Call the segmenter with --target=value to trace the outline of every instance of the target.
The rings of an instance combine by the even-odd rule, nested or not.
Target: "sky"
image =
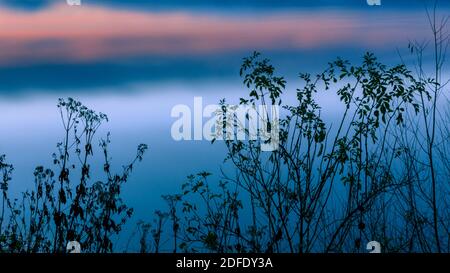
[[[381,6],[368,6],[365,0],[320,1],[268,0],[127,0],[82,0],[82,6],[69,6],[62,0],[0,0],[0,154],[6,154],[9,161],[15,165],[15,171],[11,188],[17,192],[32,187],[34,167],[40,165],[51,166],[51,154],[56,151],[56,144],[62,136],[61,125],[56,107],[57,99],[61,97],[74,97],[93,109],[109,114],[110,122],[101,128],[100,135],[112,132],[111,152],[116,169],[131,159],[138,143],[147,143],[150,148],[142,164],[138,166],[124,191],[125,199],[135,210],[134,222],[139,219],[148,220],[152,212],[162,205],[159,195],[175,192],[184,181],[187,175],[205,170],[218,174],[223,166],[224,148],[220,143],[212,145],[206,141],[191,142],[187,141],[175,142],[169,133],[174,120],[170,115],[172,107],[181,103],[192,106],[194,97],[202,96],[205,104],[215,104],[224,97],[236,100],[247,93],[239,76],[239,68],[243,57],[249,56],[255,50],[270,58],[280,74],[288,79],[285,103],[293,100],[298,83],[297,73],[319,71],[338,56],[357,62],[366,51],[374,52],[385,63],[392,64],[400,62],[400,53],[407,59],[407,45],[410,40],[426,41],[430,35],[425,9],[427,1],[415,0],[381,0]],[[325,118],[332,119],[338,109],[336,97],[328,95],[320,98]],[[450,1],[441,1],[440,12],[448,13]]]
[[[137,0],[128,1],[112,0],[83,0],[81,6],[68,6],[64,0],[0,0],[0,91],[2,95],[20,95],[32,89],[46,89],[52,91],[64,89],[114,86],[147,81],[157,82],[177,79],[188,80],[234,77],[242,58],[255,50],[262,52],[283,64],[286,71],[298,70],[299,60],[316,63],[319,55],[325,64],[334,54],[368,50],[391,55],[394,47],[406,47],[408,39],[425,39],[428,35],[424,8],[427,1],[382,1],[382,6],[368,6],[365,0],[341,1],[281,1],[259,0],[171,1]],[[357,54],[346,54],[353,58]]]

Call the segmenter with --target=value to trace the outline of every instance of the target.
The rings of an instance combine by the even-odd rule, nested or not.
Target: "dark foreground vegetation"
[[[447,82],[443,76],[446,48],[449,42],[445,32],[445,21],[436,22],[436,16],[432,13],[429,17],[434,37],[430,44],[410,43],[409,50],[416,60],[410,71],[405,64],[390,66],[380,63],[373,54],[366,54],[358,66],[341,59],[331,62],[325,71],[317,75],[300,74],[303,84],[296,91],[297,101],[284,104],[281,99],[286,83],[282,77],[278,77],[274,67],[257,53],[244,60],[241,73],[249,95],[240,99],[241,105],[281,105],[283,112],[279,123],[280,141],[277,151],[261,152],[262,141],[224,140],[227,149],[226,163],[233,167],[233,173],[223,173],[219,182],[206,172],[189,176],[178,194],[163,196],[169,208],[156,211],[151,223],[140,222],[138,226],[141,252],[366,252],[366,242],[374,240],[380,242],[384,252],[450,252],[450,119]],[[110,252],[114,250],[111,236],[119,233],[133,211],[122,201],[120,193],[136,163],[142,159],[147,146],[139,144],[135,158],[118,173],[112,170],[108,151],[109,135],[97,146],[94,142],[97,129],[107,119],[106,115],[92,111],[73,99],[59,101],[58,106],[63,124],[63,137],[53,158],[55,163],[51,168],[37,167],[34,173],[34,189],[25,192],[15,200],[8,192],[14,170],[4,156],[0,156],[0,252],[64,252],[66,242],[75,240],[81,243],[84,252]],[[316,101],[317,94],[333,92],[338,96],[343,110],[336,122],[325,122],[321,115],[325,112]],[[105,155],[102,170],[92,170],[90,163],[94,152]],[[429,76],[423,64],[431,61],[423,59],[427,52],[432,52],[432,72]],[[99,181],[92,178],[92,172],[103,172],[105,179]],[[226,110],[227,101],[221,101]]]

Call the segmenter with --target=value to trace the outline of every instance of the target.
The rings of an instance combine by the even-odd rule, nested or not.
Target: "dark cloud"
[[[231,52],[210,54],[206,53],[186,55],[122,57],[123,59],[112,57],[89,60],[66,61],[56,57],[58,48],[66,48],[65,41],[57,39],[45,39],[27,44],[26,52],[30,53],[20,60],[12,59],[11,63],[0,64],[0,96],[20,95],[38,90],[47,90],[44,92],[58,92],[71,89],[84,90],[93,88],[126,85],[138,82],[186,80],[202,80],[214,78],[237,78],[240,64],[243,57],[251,53],[254,48],[243,47]],[[319,7],[329,6],[358,8],[367,6],[365,0],[328,1],[260,0],[211,0],[207,1],[195,0],[138,0],[110,0],[106,1],[96,0],[81,0],[87,3],[101,4],[107,6],[138,8],[185,9],[213,8],[220,10],[231,8],[252,8],[269,9],[282,7],[286,8]],[[294,76],[301,71],[306,71],[310,72],[338,56],[357,58],[368,48],[360,49],[358,45],[350,42],[346,46],[336,49],[326,44],[330,48],[315,49],[311,51],[291,52],[287,50],[280,52],[269,51],[263,52],[279,63],[282,75]],[[31,10],[43,8],[55,2],[64,2],[64,0],[32,0],[28,1],[6,0],[1,0],[0,4]],[[422,7],[420,0],[398,1],[381,0],[384,7],[405,8]],[[128,39],[122,40],[118,38],[107,42],[112,45],[119,46],[141,42]],[[34,62],[37,51],[50,51],[49,56]],[[169,40],[167,44],[181,43],[177,40]],[[391,51],[395,53],[394,47]]]
[[[198,58],[190,57],[179,58],[143,57],[136,59],[119,60],[90,63],[56,63],[23,65],[0,67],[0,96],[12,96],[40,90],[46,90],[46,92],[57,92],[70,89],[84,89],[125,85],[130,83],[156,81],[175,80],[192,80],[216,77],[228,77],[236,75],[241,61],[241,56],[234,55],[225,57],[215,56]]]
[[[30,11],[39,9],[44,8],[53,3],[58,2],[57,0],[0,0],[0,5],[15,8],[27,10],[31,10]],[[61,2],[63,1],[58,1]]]
[[[106,90],[110,87],[118,87],[136,83],[152,83],[216,80],[220,79],[240,81],[239,72],[243,57],[248,56],[253,52],[245,51],[219,55],[188,56],[168,57],[152,56],[114,60],[92,63],[55,63],[0,67],[0,96],[19,96],[39,92],[51,93],[62,92],[66,90],[80,92],[89,92],[93,89],[101,88]],[[297,77],[300,72],[316,73],[326,68],[328,62],[334,60],[339,56],[355,63],[360,62],[365,50],[360,48],[336,48],[328,50],[293,51],[266,51],[262,52],[264,56],[270,59],[277,69],[277,73],[291,80]],[[396,51],[375,50],[376,54],[386,63],[396,63],[399,59]]]

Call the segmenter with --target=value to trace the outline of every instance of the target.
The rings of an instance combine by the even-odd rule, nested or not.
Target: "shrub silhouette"
[[[179,193],[162,196],[168,208],[157,210],[151,223],[138,222],[140,252],[289,252],[296,253],[319,252],[366,252],[365,243],[374,240],[380,242],[384,252],[450,252],[450,192],[449,127],[450,113],[441,113],[438,103],[448,84],[442,77],[448,37],[445,33],[445,23],[437,24],[436,11],[428,15],[432,30],[433,76],[428,76],[424,71],[423,59],[426,54],[426,44],[414,42],[408,47],[417,61],[414,73],[404,64],[390,66],[380,63],[372,53],[364,54],[361,64],[355,65],[340,58],[330,63],[324,71],[316,75],[300,73],[301,85],[295,92],[296,100],[287,105],[281,100],[286,88],[286,80],[278,75],[269,60],[256,53],[244,59],[240,72],[249,94],[239,100],[241,106],[280,105],[283,112],[277,124],[268,123],[267,127],[280,129],[278,148],[271,152],[262,152],[261,146],[271,140],[242,140],[236,136],[224,141],[227,151],[225,161],[234,173],[224,172],[220,179],[205,171],[188,176]],[[132,211],[121,198],[121,190],[137,162],[141,160],[148,146],[139,144],[135,158],[118,173],[111,171],[111,159],[108,152],[109,134],[100,141],[99,149],[103,157],[104,181],[92,181],[93,144],[98,128],[109,119],[70,98],[57,103],[65,133],[53,156],[54,164],[51,168],[37,167],[34,173],[34,189],[24,192],[19,199],[12,198],[8,191],[14,169],[4,155],[0,156],[0,189],[2,193],[0,216],[0,252],[64,252],[67,241],[78,240],[84,252],[113,252],[112,235],[119,233],[125,222],[131,217]],[[331,92],[338,97],[343,110],[333,123],[323,119],[323,109],[316,98],[319,93],[327,94]],[[235,117],[224,98],[221,102],[223,118]],[[443,98],[443,108],[447,111],[449,101]],[[219,131],[217,138],[229,133]],[[244,130],[247,137],[251,139],[249,130]]]
[[[374,240],[379,241],[386,252],[439,252],[443,249],[449,250],[448,208],[445,197],[448,193],[448,185],[442,184],[445,194],[437,211],[425,202],[418,201],[410,195],[420,196],[427,200],[434,200],[421,187],[430,181],[430,177],[424,177],[411,169],[426,165],[422,163],[420,153],[411,158],[411,153],[421,151],[400,139],[418,137],[405,130],[423,111],[427,111],[424,100],[432,102],[437,93],[428,89],[438,85],[435,80],[416,76],[403,64],[389,67],[377,61],[373,54],[366,53],[360,65],[352,65],[347,61],[338,58],[323,72],[317,75],[301,74],[302,86],[296,90],[297,103],[283,106],[284,115],[279,120],[280,142],[277,150],[268,153],[261,150],[262,140],[241,141],[237,136],[224,141],[228,151],[225,161],[233,167],[233,175],[225,173],[219,183],[211,184],[211,173],[204,172],[189,176],[180,193],[162,197],[168,204],[168,212],[158,211],[154,224],[146,226],[159,238],[152,241],[152,247],[146,246],[147,251],[161,250],[161,233],[173,244],[171,251],[198,252],[366,252],[365,243]],[[243,61],[241,72],[244,84],[249,90],[249,95],[240,99],[240,104],[246,106],[269,105],[282,105],[281,96],[285,89],[286,81],[275,74],[275,68],[257,52]],[[335,90],[344,108],[335,128],[322,119],[322,109],[315,99],[317,93]],[[224,122],[229,122],[228,104],[222,99]],[[448,147],[448,135],[437,148]],[[435,237],[435,227],[445,236]],[[448,174],[441,176],[442,181],[450,181]],[[435,222],[433,215],[441,215]],[[245,129],[248,140],[250,132]]]
[[[14,168],[5,162],[5,156],[0,156],[0,171],[2,175],[1,189],[2,195],[0,226],[0,251],[7,252],[65,252],[65,247],[68,241],[77,241],[81,244],[83,251],[100,253],[113,251],[113,243],[110,235],[119,233],[126,220],[131,217],[133,210],[124,203],[120,195],[122,187],[126,183],[134,165],[141,160],[148,147],[144,144],[139,145],[135,158],[118,173],[114,173],[111,169],[111,160],[108,150],[110,135],[100,141],[99,150],[95,149],[93,142],[98,129],[109,118],[104,114],[95,112],[72,98],[59,100],[58,107],[64,131],[63,141],[57,144],[58,152],[53,154],[54,167],[50,168],[39,166],[34,170],[34,189],[22,193],[21,199],[12,199],[8,194],[8,188]],[[102,171],[105,176],[104,181],[92,181],[90,160],[91,161],[95,151],[102,153],[104,162]]]

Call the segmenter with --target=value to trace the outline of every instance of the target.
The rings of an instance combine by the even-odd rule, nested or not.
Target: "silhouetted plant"
[[[233,174],[224,172],[218,183],[211,183],[212,174],[204,172],[188,176],[179,193],[162,196],[168,207],[168,211],[156,210],[152,223],[138,222],[140,252],[310,252],[361,252],[366,250],[364,242],[378,240],[386,252],[442,252],[450,250],[450,205],[447,198],[450,193],[449,116],[439,112],[438,101],[447,84],[442,75],[448,38],[445,34],[446,19],[437,24],[436,9],[428,16],[433,33],[434,76],[424,74],[423,63],[426,45],[417,43],[410,44],[410,49],[417,59],[416,73],[411,72],[405,64],[390,66],[380,63],[372,53],[365,54],[360,65],[354,65],[340,58],[330,63],[324,71],[316,75],[300,73],[301,86],[295,92],[296,100],[288,105],[283,104],[282,97],[286,87],[285,79],[277,75],[274,67],[258,53],[244,59],[240,74],[249,94],[239,100],[239,105],[253,109],[258,106],[280,105],[283,111],[278,122],[262,117],[269,131],[279,129],[279,141],[274,151],[264,153],[262,147],[273,139],[254,139],[249,129],[245,128],[246,142],[236,135],[242,130],[216,132],[218,137],[227,136],[225,162],[232,167]],[[110,134],[100,141],[99,149],[103,159],[104,180],[94,180],[92,166],[96,134],[100,126],[108,120],[107,116],[89,109],[71,98],[58,102],[64,133],[61,143],[57,143],[58,152],[53,155],[54,165],[50,169],[39,165],[34,171],[34,188],[21,194],[20,198],[11,198],[8,190],[14,168],[0,155],[0,189],[2,193],[0,217],[0,252],[63,252],[67,241],[78,240],[86,252],[111,252],[113,248],[112,234],[118,234],[133,212],[121,198],[121,190],[137,162],[141,161],[147,145],[138,145],[136,157],[118,173],[112,172],[109,152]],[[323,117],[324,110],[315,98],[320,94],[336,95],[342,107],[342,114],[327,122]],[[236,126],[234,109],[223,98],[220,102],[224,119],[218,124]],[[259,127],[256,135],[266,134]],[[250,123],[251,115],[245,115],[246,122]]]
[[[284,112],[279,121],[280,143],[274,152],[262,152],[261,146],[271,140],[251,140],[249,129],[244,129],[249,141],[238,140],[237,130],[224,142],[228,150],[226,160],[236,169],[236,175],[231,176],[224,174],[223,182],[211,187],[207,180],[210,174],[205,172],[188,177],[188,182],[182,186],[182,193],[164,197],[169,205],[169,217],[172,221],[174,251],[199,252],[355,252],[365,251],[364,241],[376,240],[382,243],[386,250],[407,252],[408,234],[402,234],[402,229],[408,229],[410,223],[398,224],[394,219],[401,215],[389,208],[392,204],[390,200],[398,192],[409,188],[412,182],[408,168],[398,169],[407,161],[408,149],[395,137],[395,132],[405,127],[405,117],[417,116],[423,108],[418,98],[430,96],[427,87],[435,80],[416,77],[403,64],[389,67],[377,61],[373,54],[366,53],[361,64],[356,66],[340,58],[330,64],[324,72],[314,76],[306,73],[299,75],[304,84],[296,92],[297,104],[283,106]],[[251,57],[245,58],[241,70],[244,84],[249,90],[248,97],[240,98],[240,105],[255,107],[259,105],[282,105],[281,97],[287,83],[282,77],[276,76],[274,68],[267,59],[261,59],[260,53],[254,53]],[[343,106],[343,112],[337,123],[326,123],[322,118],[322,109],[315,99],[317,93],[335,91]],[[228,118],[231,107],[222,99],[222,115]],[[416,217],[414,225],[426,219]]]
[[[403,213],[406,233],[405,247],[412,251],[433,252],[450,252],[450,218],[448,198],[450,191],[448,181],[450,181],[448,149],[450,141],[448,113],[448,107],[449,101],[446,96],[449,79],[445,77],[445,68],[447,51],[450,41],[448,34],[448,25],[449,15],[439,16],[436,1],[432,9],[427,11],[427,16],[431,33],[430,41],[420,42],[411,42],[409,46],[410,52],[415,59],[414,66],[417,78],[426,83],[424,87],[426,91],[416,98],[422,110],[419,116],[408,116],[407,125],[394,133],[401,143],[404,154],[402,161],[404,168],[409,171],[405,174],[410,182],[409,187],[397,192]],[[431,69],[425,69],[426,60],[431,63]],[[431,56],[428,60],[425,56]]]
[[[57,144],[58,153],[53,154],[54,168],[36,167],[34,174],[34,189],[23,193],[20,200],[12,200],[8,195],[8,183],[11,178],[12,166],[4,163],[4,156],[0,157],[0,169],[3,174],[2,191],[2,215],[0,229],[0,251],[13,252],[64,252],[67,242],[75,240],[81,243],[83,251],[90,252],[110,252],[114,249],[111,234],[118,234],[126,220],[131,217],[133,210],[124,203],[120,195],[122,187],[127,181],[135,164],[141,160],[148,147],[144,144],[139,145],[135,158],[118,173],[114,173],[111,169],[111,158],[108,151],[110,140],[109,132],[106,138],[100,141],[100,151],[103,155],[104,163],[102,171],[105,175],[105,180],[93,181],[90,162],[95,151],[93,142],[97,131],[103,122],[108,121],[107,116],[89,109],[76,100],[70,99],[59,99],[58,107],[64,131],[63,141]],[[8,215],[8,222],[4,227],[5,209]]]
[[[182,193],[174,195],[164,196],[169,206],[169,211],[168,215],[172,222],[172,231],[174,236],[173,240],[175,251],[179,249],[183,252],[227,252],[244,251],[243,246],[238,244],[241,239],[239,235],[240,231],[239,224],[239,211],[242,207],[241,201],[237,199],[237,191],[230,191],[227,187],[226,182],[219,183],[218,187],[209,185],[208,180],[210,174],[205,171],[196,175],[191,175],[187,178],[187,182],[182,185]],[[177,245],[177,241],[182,242]]]

